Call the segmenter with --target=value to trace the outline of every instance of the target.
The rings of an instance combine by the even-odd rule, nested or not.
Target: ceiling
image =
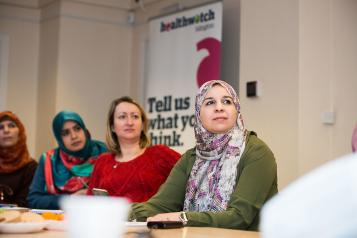
[[[51,2],[60,1],[64,1],[85,4],[90,5],[94,5],[106,7],[110,7],[117,8],[125,10],[133,10],[137,8],[141,5],[147,5],[160,1],[165,1],[163,0],[0,0],[0,5],[16,6],[26,8],[31,8],[38,9],[43,7],[51,3]]]

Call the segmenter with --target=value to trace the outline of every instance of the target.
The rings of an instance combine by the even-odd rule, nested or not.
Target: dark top
[[[22,207],[27,207],[28,205],[26,199],[29,191],[29,187],[31,183],[37,166],[37,161],[33,160],[27,164],[23,167],[11,173],[0,173],[0,190],[10,190],[3,187],[4,185],[9,187],[12,191],[12,195],[9,195],[7,191],[3,192],[3,201],[0,197],[0,203],[7,203],[16,204]]]
[[[30,208],[41,209],[60,209],[59,202],[59,200],[62,195],[58,195],[47,193],[49,192],[43,191],[46,186],[45,176],[44,171],[44,159],[40,159],[39,164],[34,176],[33,181],[30,187],[30,189],[27,200],[28,200],[28,204]]]

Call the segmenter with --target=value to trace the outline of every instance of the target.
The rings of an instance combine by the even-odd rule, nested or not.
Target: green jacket
[[[265,143],[258,138],[254,132],[250,132],[247,139],[247,143],[238,166],[235,191],[232,194],[226,210],[221,212],[187,212],[188,226],[216,227],[236,229],[253,230],[257,230],[259,221],[259,212],[265,202],[278,192],[277,185],[277,168],[274,155]],[[191,170],[195,161],[195,148],[187,151],[177,163],[171,172],[165,183],[161,186],[158,192],[151,199],[144,203],[133,203],[129,219],[145,220],[147,217],[162,213],[175,212],[182,211],[186,192],[186,184],[189,178]]]

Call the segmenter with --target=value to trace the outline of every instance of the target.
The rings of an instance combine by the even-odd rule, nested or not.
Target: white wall
[[[124,95],[128,95],[131,83],[131,77],[132,29],[126,22],[127,12],[108,8],[87,7],[85,9],[82,7],[75,11],[76,7],[75,4],[63,4],[61,12],[59,46],[58,68],[56,94],[56,112],[65,109],[70,109],[76,111],[82,115],[94,138],[105,139],[106,124],[106,118],[110,103],[113,99]]]
[[[298,1],[294,0],[273,0],[269,1],[253,0],[241,0],[241,13],[240,76],[240,80],[242,112],[248,129],[256,131],[259,137],[263,139],[274,152],[278,165],[279,187],[283,186],[297,176],[298,152],[297,142],[299,137],[298,124],[299,114],[298,110],[299,104],[298,86],[299,80],[299,33],[298,16],[299,12]],[[258,81],[260,88],[260,97],[251,99],[246,97],[246,85],[247,81]]]
[[[93,138],[103,140],[105,139],[106,117],[110,102],[115,98],[130,94],[131,82],[132,27],[127,23],[128,12],[121,5],[111,8],[104,4],[103,6],[84,1],[56,1],[48,3],[41,9],[2,5],[0,13],[0,33],[9,35],[10,41],[6,107],[17,113],[24,122],[28,131],[30,152],[34,157],[56,145],[52,132],[51,124],[54,116],[58,111],[68,109],[76,111],[82,116],[87,126],[90,130]],[[128,5],[130,1],[126,1],[124,5]]]
[[[357,87],[356,72],[357,56],[356,43],[357,31],[355,24],[357,20],[357,1],[321,0],[273,0],[269,1],[257,0],[241,0],[241,67],[240,82],[241,88],[245,88],[245,82],[253,80],[261,81],[262,91],[261,97],[253,100],[241,97],[244,114],[248,126],[257,130],[273,150],[277,158],[279,173],[279,183],[282,188],[298,176],[328,161],[351,151],[350,142],[352,128],[357,119],[357,95],[354,91]],[[331,111],[336,113],[336,122],[332,125],[323,124],[321,119],[322,113]]]
[[[4,37],[8,39],[8,58],[0,63],[7,65],[6,79],[1,79],[6,82],[6,93],[5,106],[6,110],[10,110],[17,114],[25,126],[27,134],[27,139],[31,155],[34,155],[36,139],[36,125],[37,117],[36,113],[37,107],[37,88],[38,70],[39,44],[39,26],[40,12],[36,10],[19,9],[15,7],[5,6],[0,6],[0,32]]]
[[[37,112],[38,118],[37,122],[36,143],[36,152],[37,158],[42,153],[55,145],[55,140],[51,129],[53,115],[56,113],[56,93],[58,69],[58,61],[60,20],[58,17],[60,10],[60,4],[56,3],[47,6],[46,8],[42,9],[42,20],[40,24],[40,49],[39,64],[38,93],[37,100],[38,108]]]
[[[355,91],[357,87],[357,30],[356,26],[357,18],[357,1],[351,0],[317,0],[311,1],[305,0],[300,2],[300,13],[299,17],[300,31],[300,45],[299,98],[300,106],[299,110],[300,116],[299,160],[298,171],[301,174],[321,164],[351,151],[351,138],[352,130],[357,120],[357,95]],[[332,125],[326,125],[321,123],[321,115],[329,110],[336,114],[336,123]]]
[[[8,77],[7,73],[8,71],[9,41],[9,36],[6,34],[0,33],[0,111],[2,111],[6,110],[7,92],[7,83]]]
[[[345,151],[351,151],[351,146],[350,139],[352,135],[352,131],[357,121],[357,94],[356,92],[357,86],[357,29],[356,25],[357,19],[357,1],[353,0],[345,0],[341,2],[335,0],[331,3],[330,8],[333,9],[333,23],[331,27],[333,30],[333,39],[330,40],[333,47],[333,53],[332,57],[334,60],[332,74],[334,78],[331,87],[331,91],[333,99],[332,104],[336,112],[337,118],[337,122],[335,126],[335,132],[332,136],[335,146],[332,152],[333,157],[338,156],[345,153]]]

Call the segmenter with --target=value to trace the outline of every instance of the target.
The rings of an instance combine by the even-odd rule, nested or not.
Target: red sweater
[[[126,197],[132,202],[145,202],[155,194],[162,183],[164,183],[171,170],[174,166],[180,157],[180,154],[166,146],[162,145],[156,145],[147,148],[143,154],[132,160],[127,162],[119,162],[115,161],[115,154],[107,153],[100,155],[96,162],[91,178],[88,194],[92,195],[92,188],[106,189],[110,196],[115,196]]]

